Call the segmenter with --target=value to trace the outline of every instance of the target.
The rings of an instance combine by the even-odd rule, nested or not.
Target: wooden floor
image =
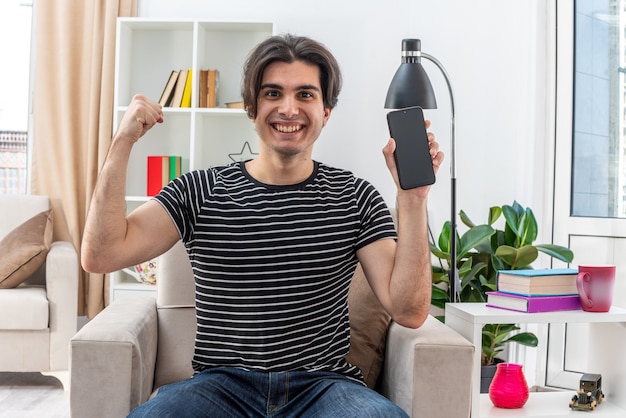
[[[43,375],[39,373],[24,373],[0,372],[0,418],[66,418],[70,417],[69,398],[69,391],[65,391],[61,381],[65,380],[65,376],[56,377]]]

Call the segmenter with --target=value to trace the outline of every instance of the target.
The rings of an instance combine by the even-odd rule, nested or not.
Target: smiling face
[[[310,159],[313,145],[331,114],[331,108],[325,108],[320,83],[320,72],[318,66],[299,61],[288,63],[277,61],[267,66],[263,74],[260,91],[257,100],[257,115],[253,120],[260,138],[262,151],[284,158],[299,156]]]

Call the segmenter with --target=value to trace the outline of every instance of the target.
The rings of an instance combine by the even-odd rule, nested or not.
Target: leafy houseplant
[[[481,364],[485,366],[494,364],[496,356],[503,350],[506,343],[513,342],[532,347],[536,347],[538,343],[538,339],[533,333],[525,332],[515,334],[509,337],[509,334],[520,329],[519,327],[513,324],[487,324],[483,327],[482,334],[482,345]]]
[[[573,252],[568,248],[551,244],[533,244],[538,234],[537,221],[531,209],[522,206],[515,200],[512,205],[495,206],[490,208],[487,223],[478,225],[471,221],[465,212],[460,211],[460,219],[469,229],[461,236],[457,236],[457,254],[455,262],[460,280],[459,298],[460,302],[487,302],[486,292],[496,290],[496,282],[497,272],[501,270],[529,269],[541,252],[561,261],[570,263],[573,259]],[[496,355],[502,351],[506,343],[513,342],[528,346],[537,347],[538,339],[534,334],[526,332],[509,336],[512,332],[520,330],[517,326],[510,324],[486,324],[482,332],[482,365],[493,365]],[[439,259],[438,265],[433,265],[432,305],[445,309],[445,303],[450,301],[447,289],[449,282],[450,250],[450,222],[446,221],[443,226],[437,242],[431,244],[431,253]],[[496,229],[495,225],[502,215],[505,221],[503,229]]]

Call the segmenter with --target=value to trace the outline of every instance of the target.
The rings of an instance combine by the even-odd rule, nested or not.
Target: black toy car
[[[578,392],[573,396],[569,404],[570,408],[573,410],[579,410],[590,411],[594,410],[596,406],[602,402],[604,395],[601,389],[601,383],[602,379],[600,374],[584,374],[581,378]]]

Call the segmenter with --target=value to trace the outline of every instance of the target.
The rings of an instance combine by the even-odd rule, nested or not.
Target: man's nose
[[[281,102],[278,110],[280,114],[286,117],[290,118],[297,115],[299,110],[297,100],[294,98],[285,96]]]

